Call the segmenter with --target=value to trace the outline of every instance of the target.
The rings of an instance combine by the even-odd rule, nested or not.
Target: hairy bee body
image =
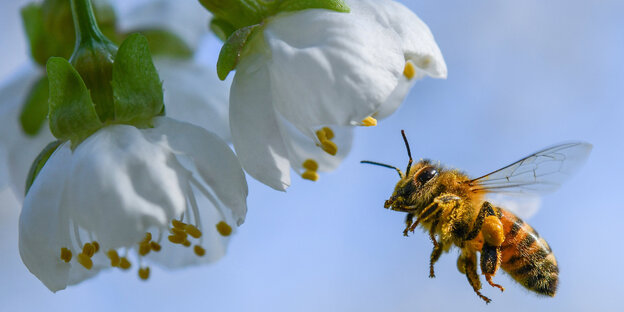
[[[554,296],[557,289],[559,272],[556,259],[548,243],[529,225],[510,211],[493,205],[485,199],[485,194],[494,192],[517,193],[552,191],[586,159],[593,146],[583,142],[561,144],[539,151],[505,167],[475,179],[455,169],[447,169],[428,160],[421,160],[413,165],[408,142],[403,134],[410,160],[405,173],[393,166],[367,161],[362,162],[395,169],[401,178],[397,183],[391,197],[385,202],[384,207],[396,211],[407,212],[406,226],[402,234],[406,236],[420,226],[427,231],[434,246],[430,258],[430,277],[435,277],[434,265],[441,255],[455,246],[461,250],[457,264],[459,271],[466,276],[475,293],[487,303],[492,301],[481,294],[481,281],[477,270],[479,267],[489,285],[504,290],[502,286],[494,283],[493,278],[499,269],[503,269],[516,281],[527,289],[546,296]]]

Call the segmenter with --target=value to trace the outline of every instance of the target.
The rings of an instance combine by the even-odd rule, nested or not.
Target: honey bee
[[[361,162],[395,169],[400,177],[391,197],[385,201],[384,208],[407,213],[403,235],[408,236],[418,225],[428,232],[433,245],[433,250],[430,256],[430,268],[429,277],[435,277],[434,265],[443,252],[448,252],[453,245],[461,249],[457,264],[459,271],[466,276],[475,293],[488,304],[491,300],[480,292],[482,286],[477,270],[477,251],[480,255],[480,265],[481,273],[490,285],[504,291],[501,285],[494,283],[493,278],[500,267],[510,275],[513,279],[529,290],[541,295],[554,296],[558,285],[558,265],[552,250],[548,244],[532,227],[510,211],[493,205],[484,196],[489,193],[519,194],[526,193],[542,193],[555,190],[559,184],[586,160],[592,148],[591,144],[583,142],[559,144],[534,153],[507,166],[477,178],[470,178],[459,170],[449,169],[425,159],[413,164],[410,148],[404,130],[402,133],[409,159],[405,174],[396,167],[366,160]]]

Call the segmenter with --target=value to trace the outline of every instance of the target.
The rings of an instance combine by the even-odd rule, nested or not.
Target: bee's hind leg
[[[440,257],[443,251],[443,247],[441,243],[437,242],[435,235],[435,230],[438,224],[441,215],[441,211],[438,211],[435,216],[433,221],[429,232],[429,236],[434,246],[432,252],[430,256],[430,273],[429,277],[434,279],[435,275],[434,270],[434,265]]]
[[[477,272],[476,259],[476,253],[472,252],[463,252],[458,259],[458,263],[457,263],[459,271],[467,276],[467,278],[475,293],[483,300],[487,303],[491,302],[491,299],[481,294],[480,290],[482,286]]]
[[[481,266],[481,270],[486,279],[487,282],[493,287],[499,288],[502,292],[504,289],[501,285],[493,283],[492,278],[496,273],[500,266],[501,260],[501,254],[500,247],[492,246],[485,242],[481,252],[480,262]]]

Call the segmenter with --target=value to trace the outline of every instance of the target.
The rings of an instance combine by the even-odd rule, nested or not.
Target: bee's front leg
[[[405,222],[406,226],[403,232],[403,235],[407,237],[408,236],[408,232],[413,223],[414,214],[412,213],[408,213],[406,216]]]
[[[435,235],[435,231],[437,226],[438,226],[441,213],[441,210],[437,212],[433,222],[430,229],[429,234],[431,240],[434,245],[432,252],[430,256],[430,273],[429,277],[434,279],[435,275],[434,270],[434,265],[440,257],[443,250],[443,247],[441,243],[437,242]]]

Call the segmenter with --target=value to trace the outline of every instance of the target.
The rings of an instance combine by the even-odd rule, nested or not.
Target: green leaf
[[[342,0],[285,0],[280,3],[278,8],[278,12],[294,11],[298,11],[308,9],[323,9],[332,10],[337,12],[341,12],[345,13],[350,12],[350,9],[346,3]]]
[[[58,140],[48,144],[40,153],[33,162],[31,166],[28,174],[26,179],[25,190],[25,194],[27,194],[35,179],[55,150],[61,145],[62,141]]]
[[[51,57],[48,61],[46,66],[49,82],[49,116],[50,130],[55,137],[61,140],[72,140],[72,147],[77,146],[84,139],[102,127],[102,126],[91,99],[90,93],[81,77],[68,61],[59,57]]]
[[[221,80],[225,80],[225,79],[231,71],[235,69],[238,63],[242,52],[245,46],[257,32],[261,29],[260,24],[259,24],[237,29],[227,40],[222,47],[219,56],[217,63],[217,74]]]
[[[23,131],[28,135],[34,136],[38,134],[47,117],[48,111],[49,81],[45,75],[37,81],[32,87],[25,102],[22,107],[22,110],[19,117]]]
[[[146,37],[149,43],[149,49],[153,55],[160,55],[184,58],[190,58],[193,54],[193,50],[179,37],[173,33],[165,30],[154,29],[152,30],[139,30],[139,32]]]
[[[230,35],[236,31],[235,27],[226,21],[222,19],[217,18],[213,18],[210,23],[210,28],[213,33],[220,39],[225,42]]]
[[[199,0],[199,2],[217,18],[226,21],[237,29],[260,23],[267,15],[269,8],[272,4],[271,1],[259,0]]]
[[[114,95],[115,109],[115,120],[119,122],[126,122],[130,123],[146,121],[149,122],[152,118],[160,113],[164,105],[162,84],[152,60],[149,49],[147,39],[143,35],[137,34],[133,34],[126,39],[122,44],[119,49],[113,65],[113,78],[112,83]]]
[[[42,65],[47,61],[48,55],[46,49],[46,43],[44,35],[41,5],[34,3],[32,3],[22,8],[21,13],[24,28],[29,41],[30,49],[32,58],[38,63]]]

